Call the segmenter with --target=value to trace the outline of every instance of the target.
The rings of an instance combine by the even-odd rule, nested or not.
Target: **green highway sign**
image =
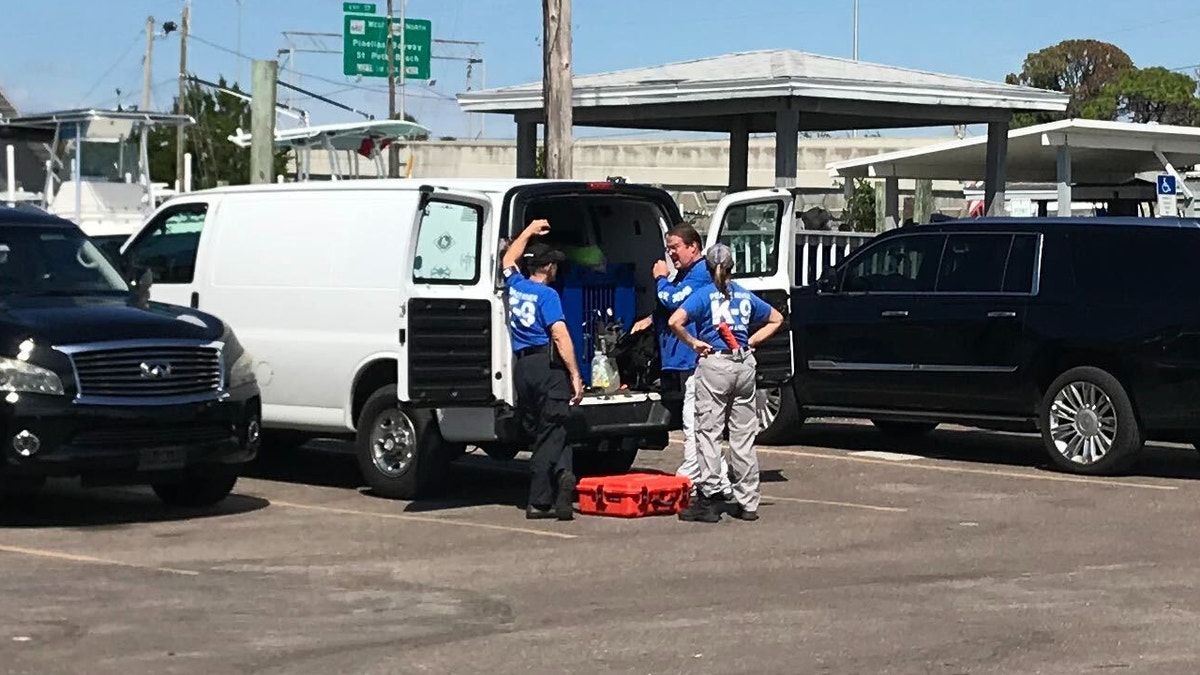
[[[377,10],[377,5],[373,3],[343,2],[343,12],[350,14],[376,14]]]
[[[385,17],[361,16],[346,14],[344,18],[343,73],[348,76],[387,77],[387,27],[391,22],[398,75],[400,63],[403,63],[405,79],[426,80],[430,78],[432,28],[430,20],[405,18],[403,61],[401,61],[400,38],[398,20],[390,22]]]

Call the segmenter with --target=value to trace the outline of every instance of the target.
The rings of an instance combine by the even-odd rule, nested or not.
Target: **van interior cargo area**
[[[624,388],[644,390],[654,388],[658,377],[658,346],[652,330],[645,334],[627,335],[636,320],[653,312],[657,306],[655,282],[651,275],[654,262],[666,256],[662,237],[672,217],[662,204],[640,195],[587,192],[531,197],[515,208],[512,226],[514,234],[534,219],[544,218],[550,222],[550,232],[542,240],[565,253],[568,262],[562,265],[553,287],[560,293],[569,332],[576,347],[578,364],[586,388],[593,389],[592,361],[598,347],[614,358]]]

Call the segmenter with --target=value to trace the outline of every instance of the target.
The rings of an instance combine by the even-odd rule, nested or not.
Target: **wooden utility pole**
[[[388,120],[396,120],[396,84],[395,61],[395,42],[393,38],[393,0],[387,0],[386,8],[387,22],[386,34],[387,38],[387,71],[389,104],[388,105]],[[398,149],[393,142],[388,148],[388,176],[395,179],[399,174]]]
[[[149,110],[151,106],[152,62],[153,43],[155,30],[155,20],[153,16],[147,16],[145,31],[146,33],[146,44],[143,68],[143,85],[141,107],[140,109],[144,111]]]
[[[543,34],[545,141],[545,177],[567,179],[572,177],[572,143],[573,113],[571,13],[570,0],[543,0]]]
[[[274,60],[254,60],[252,68],[251,113],[250,184],[272,183],[274,176],[274,143],[278,62]]]
[[[180,61],[178,81],[178,96],[175,112],[180,115],[185,113],[186,80],[187,68],[187,43],[189,34],[191,1],[189,0],[184,5],[182,16],[180,39]],[[182,124],[177,129],[176,168],[176,180],[180,194],[187,189],[185,182],[184,157],[185,151],[185,128]]]

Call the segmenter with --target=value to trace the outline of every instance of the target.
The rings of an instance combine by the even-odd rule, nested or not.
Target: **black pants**
[[[564,424],[569,415],[571,392],[568,374],[563,366],[551,363],[551,354],[547,351],[523,356],[517,355],[514,370],[517,404],[526,434],[533,439],[529,503],[538,507],[548,507],[554,502],[557,485],[557,477],[560,471],[572,471],[572,452],[566,445],[566,430]]]

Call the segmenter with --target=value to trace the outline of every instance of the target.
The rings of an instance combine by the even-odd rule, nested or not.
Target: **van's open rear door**
[[[708,230],[706,248],[719,242],[728,245],[734,253],[734,281],[756,294],[783,313],[786,321],[780,331],[756,349],[758,385],[765,388],[777,387],[791,380],[793,369],[792,340],[788,319],[794,260],[794,196],[787,190],[778,188],[740,192],[726,196],[719,202]],[[750,326],[751,334],[759,326]]]
[[[489,403],[497,399],[494,392],[496,355],[499,344],[494,329],[505,324],[494,317],[503,317],[503,308],[494,292],[492,276],[497,238],[492,222],[490,200],[482,193],[423,186],[407,253],[402,263],[403,273],[400,313],[398,399],[424,408]]]

